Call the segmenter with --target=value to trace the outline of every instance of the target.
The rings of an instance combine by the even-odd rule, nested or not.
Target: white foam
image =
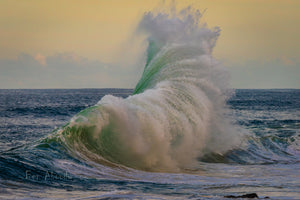
[[[220,32],[219,28],[209,29],[204,25],[199,25],[200,13],[189,8],[182,11],[177,15],[170,15],[163,13],[146,13],[139,26],[139,31],[147,34],[149,41],[155,42],[160,49],[152,59],[145,70],[141,82],[146,81],[142,92],[123,99],[109,95],[102,98],[98,103],[92,114],[87,116],[88,122],[83,120],[74,124],[82,126],[89,126],[96,123],[97,129],[91,133],[82,134],[93,134],[94,141],[101,140],[103,134],[111,134],[110,140],[114,140],[117,142],[101,143],[101,149],[111,150],[107,159],[135,168],[153,171],[174,171],[193,166],[198,157],[208,152],[223,153],[240,143],[239,135],[232,124],[232,120],[227,116],[226,100],[228,96],[228,74],[221,64],[212,57],[211,53]],[[106,126],[111,126],[110,133],[103,131]]]

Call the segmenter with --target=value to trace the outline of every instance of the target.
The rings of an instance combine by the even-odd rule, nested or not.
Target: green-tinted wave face
[[[157,48],[158,47],[154,46],[155,50],[149,52],[150,56],[147,57],[153,57],[147,64],[144,69],[142,76],[137,85],[133,93],[134,94],[142,93],[147,89],[153,88],[156,84],[164,80],[172,79],[177,78],[181,78],[184,72],[179,72],[179,68],[177,74],[173,73],[169,73],[174,69],[170,69],[170,65],[178,65],[178,62],[190,59],[194,59],[201,54],[206,52],[202,49],[195,46],[190,46],[187,48],[186,46],[178,44],[174,44],[172,45],[166,45],[162,48],[158,52],[153,54]],[[167,73],[161,71],[164,70],[171,70]]]
[[[136,86],[134,91],[133,94],[135,94],[142,93],[150,81],[153,75],[157,73],[160,67],[159,66],[153,69],[148,69],[150,68],[149,66],[151,62],[158,53],[161,48],[159,44],[156,42],[150,39],[149,38],[149,43],[147,51],[147,59],[143,74],[140,80]]]
[[[147,13],[141,21],[139,28],[148,33],[149,46],[147,50],[148,54],[143,74],[136,86],[132,96],[124,99],[108,95],[104,97],[94,106],[82,111],[71,120],[69,124],[59,130],[57,134],[73,154],[93,162],[107,165],[122,166],[151,171],[175,171],[191,167],[198,157],[208,152],[225,152],[240,141],[228,117],[223,116],[226,111],[225,105],[227,84],[227,78],[226,73],[219,64],[211,55],[212,49],[219,34],[218,28],[211,30],[199,24],[199,13],[188,10],[185,15],[171,17],[165,14],[157,14]]]

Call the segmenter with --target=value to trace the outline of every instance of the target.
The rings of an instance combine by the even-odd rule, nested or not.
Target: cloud
[[[295,66],[296,65],[296,61],[295,63],[294,59],[286,57],[287,56],[282,56],[280,59],[283,64],[289,66]]]
[[[0,60],[0,88],[97,88],[118,87],[133,88],[139,77],[136,72],[136,68],[127,66],[126,67],[102,62],[98,60],[91,60],[73,53],[61,53],[49,56],[44,56],[38,53],[34,56],[26,54],[20,54],[17,59],[13,60],[4,59]]]
[[[231,74],[232,83],[232,87],[237,88],[300,88],[300,81],[299,77],[300,73],[300,60],[292,58],[284,57],[274,59],[270,60],[258,60],[246,61],[242,63],[228,63],[226,64]]]
[[[68,53],[59,53],[49,56],[44,56],[40,53],[33,56],[26,54],[20,54],[17,59],[4,59],[0,60],[0,88],[91,88],[133,88],[140,77],[144,66],[141,62],[139,67],[119,64],[104,63],[98,60],[91,60],[82,56],[70,52]],[[225,65],[229,70],[231,74],[231,82],[233,88],[300,88],[300,60],[292,57],[280,57],[272,60],[249,60],[244,62],[234,63],[226,61]]]
[[[46,57],[38,53],[39,54],[35,54],[37,55],[33,58],[38,62],[43,66],[46,66]]]

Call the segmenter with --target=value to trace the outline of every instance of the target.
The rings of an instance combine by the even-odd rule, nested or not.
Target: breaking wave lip
[[[58,138],[75,154],[98,163],[123,165],[129,167],[149,171],[175,171],[191,167],[196,162],[198,158],[209,152],[215,152],[220,153],[225,152],[241,143],[239,132],[233,124],[231,119],[226,114],[227,110],[226,101],[229,97],[228,74],[219,62],[215,60],[211,54],[220,32],[219,28],[210,29],[204,25],[200,25],[201,14],[198,10],[194,10],[189,7],[176,14],[169,15],[164,13],[154,14],[150,12],[145,14],[138,27],[138,32],[146,33],[148,37],[147,59],[143,74],[132,95],[125,99],[120,98],[109,95],[104,96],[96,105],[84,110],[78,114],[65,126],[57,131]]]

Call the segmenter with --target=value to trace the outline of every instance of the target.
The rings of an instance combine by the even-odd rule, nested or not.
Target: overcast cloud
[[[125,67],[105,63],[95,60],[89,60],[86,58],[70,53],[62,53],[46,57],[40,54],[33,56],[26,54],[21,54],[17,59],[13,60],[4,59],[0,60],[0,88],[4,89],[13,88],[97,88],[118,87],[122,87],[123,82],[125,82],[133,88],[139,77],[137,77],[138,70],[134,67]]]

